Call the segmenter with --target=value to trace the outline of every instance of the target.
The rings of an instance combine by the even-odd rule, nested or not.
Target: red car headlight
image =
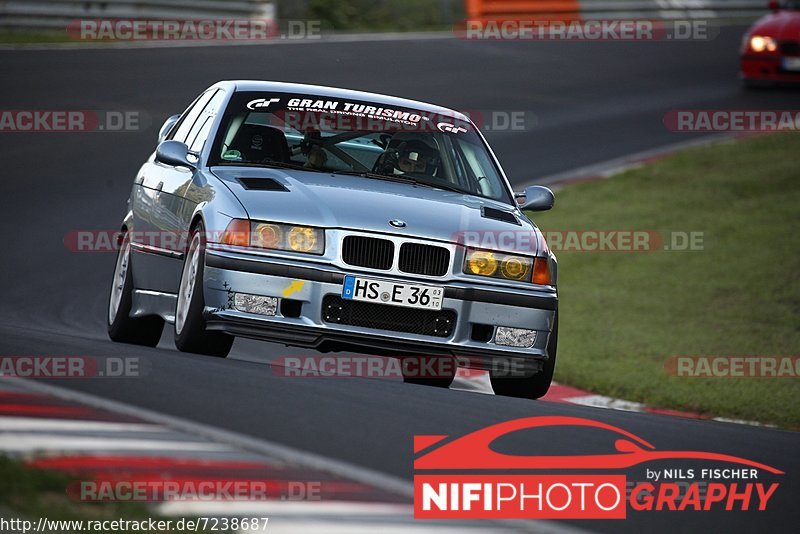
[[[769,52],[773,52],[777,51],[778,46],[776,41],[772,37],[759,35],[752,35],[749,40],[749,49],[754,52],[758,53]]]

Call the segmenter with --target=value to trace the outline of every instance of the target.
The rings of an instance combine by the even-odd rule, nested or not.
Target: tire
[[[234,337],[224,333],[207,331],[204,315],[205,302],[203,291],[204,253],[206,244],[204,227],[202,223],[198,223],[191,233],[190,243],[185,256],[177,301],[175,319],[175,346],[182,352],[187,352],[225,358],[228,354],[234,341]]]
[[[519,398],[536,399],[543,397],[549,390],[552,380],[556,363],[558,331],[558,314],[556,313],[552,332],[548,341],[547,352],[549,357],[541,371],[530,377],[502,377],[490,375],[492,387],[496,395],[515,397]]]
[[[403,374],[403,379],[405,383],[442,388],[449,388],[455,377],[457,369],[456,361],[452,358],[446,357],[406,356],[408,357],[400,357]],[[417,369],[424,368],[425,364],[433,365],[435,376],[424,376],[426,372],[420,373]],[[409,365],[412,361],[414,365]]]
[[[132,304],[133,284],[130,237],[127,231],[123,237],[118,253],[109,296],[109,303],[107,317],[107,323],[108,335],[112,341],[154,347],[158,344],[164,327],[164,322],[161,317],[153,316],[134,318],[130,317]]]

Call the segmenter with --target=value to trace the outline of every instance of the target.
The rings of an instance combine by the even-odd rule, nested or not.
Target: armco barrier
[[[0,28],[66,28],[69,23],[77,19],[176,19],[183,20],[252,18],[276,20],[275,0],[9,0],[0,0]],[[767,0],[464,0],[468,20],[561,20],[565,21],[585,19],[690,19],[694,18],[753,19],[768,12]]]
[[[765,14],[768,10],[767,0],[465,0],[467,19],[472,20],[557,20],[568,21],[572,20],[657,19],[752,19]]]
[[[64,29],[73,21],[80,19],[160,20],[247,19],[275,20],[275,5],[269,0],[65,0],[0,0],[0,28],[39,28]]]

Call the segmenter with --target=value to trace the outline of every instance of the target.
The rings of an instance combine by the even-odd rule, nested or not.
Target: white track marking
[[[588,396],[565,398],[564,402],[586,406],[615,409],[616,410],[636,412],[643,412],[647,405],[640,403],[598,395],[590,395]]]
[[[711,419],[714,421],[728,423],[748,425],[753,426],[757,426],[771,428],[778,428],[777,425],[767,424],[754,421],[750,421],[746,420],[736,419],[721,417],[716,417]]]
[[[256,453],[314,470],[326,472],[409,498],[413,498],[413,485],[411,481],[312,453],[298,450],[277,443],[240,434],[189,421],[92,395],[63,388],[38,381],[13,379],[15,384],[27,390],[133,417],[213,441],[216,446],[226,450],[231,450],[221,444],[245,451]],[[351,507],[345,520],[349,522],[358,510],[366,521],[371,521],[368,532],[383,531],[387,518],[385,514],[397,514],[402,510],[404,515],[401,519],[405,525],[419,525],[413,518],[413,510],[407,505],[389,504],[316,502],[306,503],[315,510],[319,506],[328,506],[329,516],[316,532],[336,532],[337,525],[343,518],[332,511],[346,505]],[[484,521],[481,532],[491,532],[495,530],[508,530],[546,534],[580,534],[588,532],[562,523],[536,520],[521,520],[507,521]],[[231,511],[236,507],[253,506],[252,502],[194,502],[163,503],[158,510],[166,514],[180,506],[198,506],[198,515],[213,516],[215,507],[221,504],[227,509],[219,515],[235,516],[239,513]],[[274,501],[263,505],[276,507],[273,515],[283,515],[290,505],[299,504],[282,501]],[[45,448],[41,442],[42,434],[29,434],[35,440],[27,445],[40,450]],[[59,435],[51,448],[58,450],[63,443],[64,437]],[[0,377],[0,390],[10,379]],[[20,436],[14,433],[0,434],[0,450],[3,436]],[[307,518],[310,513],[311,507],[303,509],[302,515]],[[118,443],[124,440],[106,440],[105,448],[109,448],[110,442]],[[180,451],[186,451],[187,442],[180,442]],[[161,448],[168,442],[153,440]],[[292,529],[293,532],[310,532],[303,529]],[[374,517],[367,518],[367,508]],[[423,530],[431,530],[429,522]],[[462,531],[466,523],[458,523]],[[375,514],[380,509],[383,514]]]
[[[52,431],[75,432],[166,432],[166,429],[158,425],[84,420],[39,418],[0,416],[0,432],[17,431],[24,431],[41,432]]]
[[[204,516],[202,515],[247,517],[294,516],[305,518],[316,516],[328,516],[332,515],[353,517],[374,515],[378,516],[393,515],[408,518],[413,516],[413,509],[410,505],[378,503],[362,503],[342,501],[210,501],[185,500],[187,501],[170,501],[155,506],[159,513],[166,516]]]
[[[175,441],[127,438],[114,438],[95,436],[73,436],[61,434],[2,432],[0,436],[0,451],[19,453],[35,451],[60,452],[65,451],[156,451],[195,452],[199,451],[210,452],[229,451],[230,447],[221,444],[208,442]]]
[[[410,498],[413,494],[413,486],[410,481],[315,454],[295,449],[273,442],[193,422],[88,394],[58,387],[38,381],[14,379],[30,391],[51,395],[58,398],[134,417],[202,437],[248,451],[270,456],[289,463],[295,463],[309,468],[327,472]],[[0,384],[9,379],[0,378]]]

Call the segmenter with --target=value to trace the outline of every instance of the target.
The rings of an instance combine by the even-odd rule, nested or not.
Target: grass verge
[[[75,42],[68,35],[64,29],[60,31],[56,30],[49,31],[45,30],[0,30],[0,44],[39,44],[56,43]]]
[[[142,503],[120,502],[88,503],[77,502],[68,496],[67,489],[71,483],[77,482],[77,479],[59,472],[29,468],[19,461],[0,455],[0,510],[9,511],[2,516],[6,519],[26,519],[36,524],[39,518],[45,518],[52,521],[83,521],[85,530],[87,521],[114,521],[120,519],[132,521],[145,521],[151,518],[157,520],[161,519]],[[65,525],[57,531],[70,531],[79,529]],[[116,532],[137,532],[140,530],[116,530]],[[168,532],[184,532],[177,529],[172,529]]]
[[[800,378],[691,378],[670,376],[664,366],[670,356],[795,356],[800,354],[800,197],[800,135],[792,132],[687,150],[643,168],[622,173],[609,180],[568,186],[558,193],[554,211],[532,216],[544,232],[572,230],[648,230],[662,232],[703,232],[702,251],[600,252],[556,251],[559,261],[560,322],[559,357],[555,380],[602,394],[664,407],[763,422],[793,428],[800,428]]]

